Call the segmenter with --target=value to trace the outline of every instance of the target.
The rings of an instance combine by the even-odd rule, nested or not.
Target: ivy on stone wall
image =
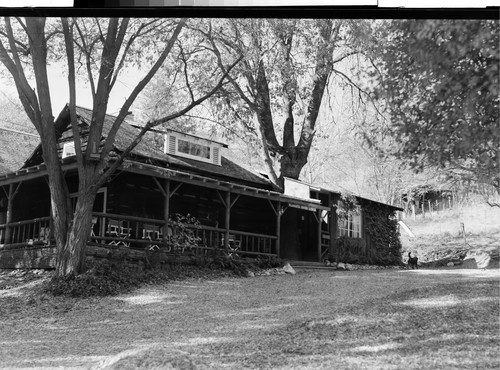
[[[401,263],[401,251],[402,247],[399,234],[398,221],[395,212],[383,205],[373,203],[369,203],[363,206],[365,227],[364,227],[367,238],[369,238],[371,247],[369,251],[371,262],[381,265],[396,265]]]
[[[330,257],[331,262],[340,262],[356,264],[357,263],[363,264],[364,263],[369,263],[368,259],[365,257],[366,247],[366,241],[360,238],[355,238],[343,236],[336,240],[337,246],[337,255]]]
[[[386,265],[396,265],[401,263],[401,245],[399,234],[398,221],[394,211],[381,204],[369,202],[364,202],[360,205],[356,197],[351,194],[346,193],[341,195],[336,210],[339,222],[342,220],[347,220],[349,214],[357,214],[362,210],[364,235],[365,239],[342,236],[336,240],[336,253],[328,258],[332,261],[351,263]]]
[[[364,239],[345,236],[342,236],[336,239],[336,252],[334,256],[328,256],[331,261],[350,263],[368,263],[367,259],[365,258],[366,250],[366,243]],[[361,212],[361,207],[356,196],[351,193],[343,192],[340,197],[336,209],[338,225],[348,221],[349,215],[358,214]]]
[[[343,192],[338,202],[336,209],[337,217],[340,222],[342,220],[347,222],[349,214],[359,214],[361,208],[358,202],[356,197],[352,194]]]

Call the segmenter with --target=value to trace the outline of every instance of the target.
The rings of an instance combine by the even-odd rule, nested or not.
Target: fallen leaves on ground
[[[499,345],[498,324],[498,271],[422,270],[312,271],[304,270],[295,275],[278,275],[249,278],[189,279],[144,287],[128,294],[96,299],[43,299],[29,303],[26,296],[0,296],[1,367],[140,368],[220,369],[225,368],[385,368],[486,368],[500,365],[496,353]]]

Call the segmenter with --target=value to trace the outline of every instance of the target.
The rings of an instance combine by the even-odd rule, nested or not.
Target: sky
[[[59,65],[53,65],[48,68],[49,86],[51,93],[51,98],[53,113],[56,117],[62,109],[69,101],[69,92],[65,66]],[[132,72],[122,72],[110,96],[107,113],[112,114],[117,113],[137,82],[142,76],[136,71]],[[77,84],[77,105],[88,108],[92,108],[92,99],[89,86],[81,82]],[[8,73],[0,74],[0,84],[3,92],[14,99],[18,99],[18,97],[13,80]],[[31,86],[35,88],[35,82],[30,82]]]
[[[109,101],[107,114],[115,114],[118,112],[135,85],[142,76],[137,72],[127,74],[124,70],[120,75],[111,93]],[[69,94],[67,78],[59,67],[51,67],[49,73],[51,96],[54,98],[52,104],[54,112],[59,112],[69,100]],[[90,87],[86,84],[81,82],[77,84],[77,105],[92,109],[92,99],[90,91]]]

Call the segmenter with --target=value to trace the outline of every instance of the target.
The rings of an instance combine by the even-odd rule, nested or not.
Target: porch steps
[[[288,261],[293,268],[297,270],[333,270],[333,268],[325,265],[326,264],[322,262],[304,261]]]

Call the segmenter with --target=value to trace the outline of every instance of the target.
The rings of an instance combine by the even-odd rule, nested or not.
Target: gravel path
[[[297,275],[283,275],[249,278],[227,278],[214,281],[189,281],[174,283],[161,287],[145,287],[131,294],[105,299],[83,300],[74,307],[36,316],[21,312],[9,317],[0,317],[0,368],[34,367],[93,368],[131,368],[155,365],[133,362],[137,359],[154,358],[149,353],[171,358],[178,368],[192,368],[192,363],[185,358],[209,359],[211,344],[234,343],[233,349],[237,350],[239,344],[247,340],[258,341],[271,330],[289,325],[294,322],[325,317],[341,310],[343,306],[357,305],[373,298],[379,298],[406,290],[451,282],[499,278],[499,270],[468,270],[452,269],[426,270],[381,270],[351,271],[299,270]]]

